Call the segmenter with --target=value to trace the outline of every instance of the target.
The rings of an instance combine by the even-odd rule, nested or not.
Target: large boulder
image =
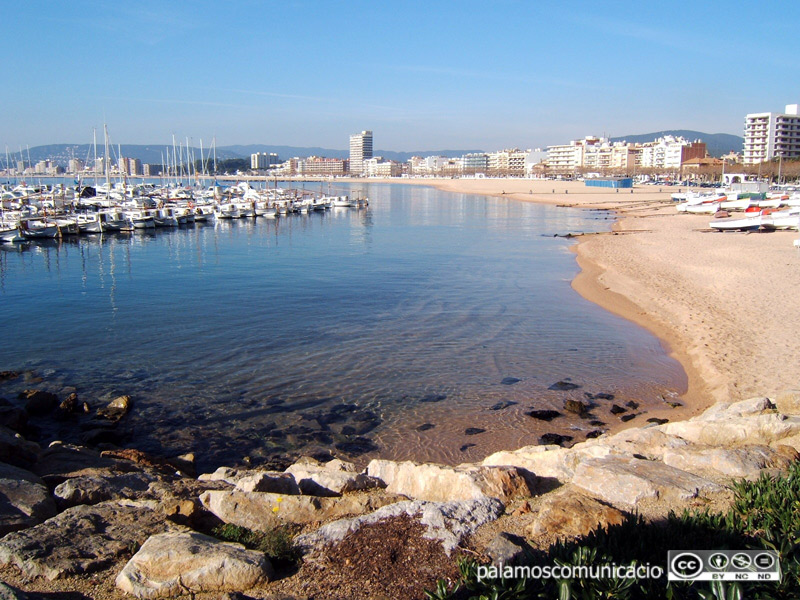
[[[351,463],[335,459],[327,463],[320,463],[312,459],[304,459],[286,468],[286,473],[291,474],[294,478],[303,494],[322,496],[336,496],[344,493],[381,487],[381,481],[364,473],[358,472],[357,468]]]
[[[710,447],[693,446],[668,449],[663,453],[663,462],[667,465],[702,476],[711,476],[718,475],[735,478],[757,478],[763,469],[786,469],[798,456],[794,449],[784,446],[778,450],[762,445],[751,445],[734,448]]]
[[[44,415],[55,409],[58,405],[58,397],[54,394],[44,391],[32,389],[28,389],[20,393],[19,398],[24,401],[25,410],[31,415]]]
[[[658,426],[661,431],[679,437],[697,444],[728,447],[752,444],[761,445],[769,445],[800,434],[800,417],[789,417],[773,412],[758,414],[739,414],[730,411],[706,413],[687,421],[671,423]]]
[[[173,528],[164,516],[146,508],[120,505],[114,502],[106,502],[91,506],[83,505],[71,508],[30,529],[7,534],[0,542],[0,565],[15,565],[27,577],[45,577],[51,580],[70,575],[86,573],[106,568],[142,544],[151,535],[164,532]]]
[[[589,494],[610,504],[624,509],[635,508],[642,501],[648,499],[664,499],[676,501],[685,501],[706,494],[722,491],[722,487],[706,479],[666,465],[661,462],[614,456],[584,460],[576,470],[572,483],[587,490]]]
[[[56,511],[56,505],[43,480],[32,473],[11,465],[0,463],[0,537],[10,532],[31,527],[55,515]]]
[[[155,535],[149,538],[128,562],[116,578],[116,585],[125,592],[144,599],[165,598],[199,593],[244,591],[269,581],[273,574],[272,566],[264,553],[248,550],[239,544],[225,543],[205,535],[193,532],[176,532]]]
[[[79,446],[58,443],[54,444],[42,451],[37,461],[31,468],[33,472],[41,477],[53,488],[69,478],[102,474],[122,473],[140,470],[130,462],[103,456],[94,450]]]
[[[386,506],[369,514],[350,519],[344,519],[330,523],[313,532],[295,537],[295,543],[306,552],[313,554],[328,546],[338,544],[349,534],[366,525],[370,525],[392,517],[407,515],[418,520],[426,529],[425,538],[440,540],[445,551],[450,554],[465,536],[473,534],[481,525],[497,519],[503,512],[504,506],[498,499],[485,497],[476,499],[446,502],[406,501]]]
[[[403,495],[414,499],[438,502],[479,499],[483,497],[491,497],[506,502],[516,499],[530,497],[534,494],[533,476],[514,466],[481,466],[465,465],[454,467],[432,464],[419,464],[409,461],[398,462],[377,459],[370,462],[367,468],[367,473],[386,484],[388,492]]]
[[[485,466],[513,466],[534,474],[539,478],[551,479],[564,483],[569,482],[573,476],[576,468],[586,458],[606,456],[615,452],[611,448],[603,444],[600,440],[593,439],[576,444],[570,448],[564,448],[554,445],[546,445],[528,446],[512,451],[500,451],[485,458],[481,464]]]
[[[200,500],[204,507],[224,522],[233,524],[251,529],[264,531],[285,523],[314,523],[346,516],[363,514],[403,499],[392,494],[376,494],[352,493],[339,498],[298,495],[285,495],[256,492],[244,492],[221,490],[211,490],[200,494]]]
[[[528,535],[532,538],[539,538],[543,536],[559,538],[572,538],[586,535],[598,527],[604,528],[622,523],[625,517],[625,513],[583,493],[580,489],[568,485],[543,498],[539,508],[538,513],[528,529]]]

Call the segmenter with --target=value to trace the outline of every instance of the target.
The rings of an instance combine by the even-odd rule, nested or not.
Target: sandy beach
[[[800,362],[800,328],[796,326],[795,299],[800,287],[800,258],[792,243],[798,232],[752,233],[719,233],[707,231],[711,216],[678,214],[669,198],[675,187],[640,186],[631,191],[588,188],[581,182],[492,179],[460,180],[422,180],[403,182],[431,186],[447,191],[494,196],[550,204],[614,210],[619,218],[613,229],[618,234],[582,236],[575,249],[582,271],[573,282],[574,289],[593,302],[644,327],[661,339],[670,354],[682,363],[690,381],[681,417],[694,416],[716,401],[734,401],[761,395],[766,396],[797,385],[796,365]]]

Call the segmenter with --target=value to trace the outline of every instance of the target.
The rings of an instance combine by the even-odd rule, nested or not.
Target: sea
[[[417,184],[338,184],[325,192],[369,197],[368,209],[341,208],[278,218],[223,221],[180,228],[0,245],[0,370],[24,370],[25,376],[0,384],[0,395],[14,404],[21,387],[37,387],[64,396],[73,391],[94,410],[118,395],[130,395],[133,406],[111,441],[165,457],[193,452],[202,471],[222,465],[273,464],[304,454],[340,457],[362,463],[373,457],[454,463],[479,460],[494,451],[541,443],[544,434],[558,434],[579,441],[608,428],[625,415],[610,412],[614,403],[643,422],[647,412],[686,391],[686,373],[651,333],[584,300],[569,285],[578,270],[568,233],[609,231],[612,214],[445,192]],[[89,416],[37,426],[40,442],[79,439],[95,426]],[[565,411],[566,400],[581,400],[592,410],[582,417]],[[529,416],[534,410],[554,410],[562,414],[548,422]]]

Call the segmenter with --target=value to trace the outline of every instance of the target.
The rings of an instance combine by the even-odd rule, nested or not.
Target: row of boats
[[[717,191],[710,193],[681,193],[672,195],[672,199],[679,202],[676,207],[679,212],[698,214],[711,214],[715,219],[709,223],[709,228],[720,231],[732,230],[736,231],[777,230],[800,230],[800,193],[788,194],[784,192],[768,193],[746,193],[727,191]]]
[[[269,189],[257,190],[245,183],[226,189],[206,190],[196,194],[186,190],[155,189],[145,194],[131,190],[101,190],[101,195],[97,195],[96,190],[75,189],[70,198],[66,189],[5,190],[0,205],[0,242],[17,242],[31,239],[54,238],[72,235],[130,231],[163,227],[175,227],[218,219],[273,218],[297,213],[302,214],[339,208],[366,208],[370,202],[365,198],[351,198],[347,195],[333,196],[302,190]]]

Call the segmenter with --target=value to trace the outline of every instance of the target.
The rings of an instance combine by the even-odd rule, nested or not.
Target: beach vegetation
[[[734,499],[728,511],[687,510],[680,514],[672,512],[662,521],[646,521],[640,516],[630,515],[619,525],[594,530],[583,538],[558,542],[543,551],[535,551],[528,561],[533,565],[613,565],[627,567],[658,565],[665,571],[660,578],[620,579],[511,579],[478,577],[480,564],[474,559],[463,560],[459,565],[460,578],[449,585],[440,579],[435,590],[426,592],[428,600],[510,600],[534,598],[560,600],[580,599],[653,600],[734,600],[748,598],[763,600],[784,600],[800,598],[800,463],[795,463],[787,473],[778,476],[764,473],[755,481],[742,480],[732,483]],[[711,582],[698,581],[668,582],[666,574],[667,554],[669,550],[771,550],[778,553],[781,570],[781,581]]]
[[[298,563],[301,555],[293,540],[294,536],[290,526],[286,525],[276,526],[266,531],[257,531],[227,523],[218,526],[213,529],[212,534],[222,541],[238,543],[249,549],[263,552],[271,561],[279,566],[289,566]]]

